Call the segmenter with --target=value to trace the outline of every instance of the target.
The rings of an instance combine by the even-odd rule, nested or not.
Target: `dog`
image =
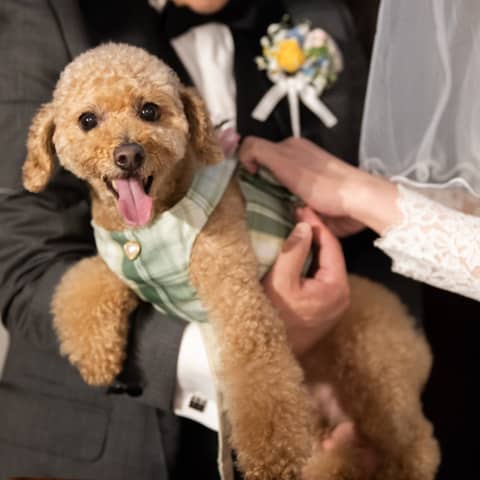
[[[190,193],[195,182],[222,169],[227,169],[227,179],[204,220],[198,221],[197,215],[185,216],[181,228],[197,229],[189,253],[177,252],[186,259],[190,287],[207,311],[216,347],[216,372],[231,427],[231,441],[246,479],[280,480],[295,479],[362,479],[354,447],[328,453],[318,447],[318,439],[324,438],[331,427],[310,393],[322,381],[334,386],[339,402],[380,457],[376,478],[384,480],[433,480],[439,459],[431,426],[421,412],[420,393],[430,371],[431,357],[427,345],[398,299],[384,288],[365,279],[351,277],[351,306],[333,331],[299,362],[288,347],[284,325],[260,286],[258,264],[247,227],[245,191],[222,153],[203,103],[194,90],[182,86],[174,72],[159,59],[138,48],[122,44],[105,44],[84,53],[67,66],[56,85],[52,101],[42,106],[34,118],[29,133],[23,177],[25,189],[36,193],[45,188],[53,172],[55,155],[62,166],[89,184],[92,198],[92,215],[100,255],[79,261],[62,278],[51,303],[62,352],[77,367],[87,384],[108,385],[118,375],[124,359],[129,314],[136,308],[139,296],[148,299],[148,295],[107,254],[116,248],[127,267],[138,260],[141,250],[154,248],[135,240],[159,220],[178,215],[178,206],[193,198]],[[195,308],[179,312],[195,316]],[[163,289],[152,295],[161,298]]]

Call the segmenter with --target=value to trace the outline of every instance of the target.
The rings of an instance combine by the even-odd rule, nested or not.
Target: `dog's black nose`
[[[142,146],[136,143],[129,143],[127,144],[123,144],[115,148],[113,156],[116,165],[123,170],[133,172],[141,167],[144,161],[145,157],[144,150]]]

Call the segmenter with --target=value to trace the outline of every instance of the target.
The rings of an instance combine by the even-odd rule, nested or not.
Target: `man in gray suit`
[[[237,125],[241,134],[280,140],[290,135],[286,102],[278,106],[271,122],[259,123],[250,118],[250,112],[270,86],[266,77],[256,70],[253,59],[259,52],[259,40],[270,23],[278,21],[288,8],[278,0],[231,1],[218,15],[203,17],[171,4],[160,14],[152,9],[146,0],[22,0],[0,0],[0,144],[2,148],[0,169],[0,313],[10,334],[10,345],[0,386],[0,478],[11,476],[43,476],[98,479],[122,479],[215,478],[215,436],[189,422],[180,423],[171,410],[176,382],[177,355],[185,326],[184,321],[163,317],[144,303],[133,315],[128,359],[121,382],[109,389],[88,387],[68,361],[60,356],[49,307],[53,291],[61,276],[72,263],[95,252],[90,223],[90,205],[85,185],[60,168],[45,192],[35,196],[24,191],[21,182],[21,168],[25,154],[25,140],[31,118],[41,103],[48,101],[60,72],[73,57],[90,47],[107,40],[122,41],[140,46],[161,57],[175,69],[185,83],[190,83],[188,74],[170,45],[169,39],[202,22],[211,21],[223,22],[230,27],[235,43],[235,72],[237,79]],[[346,62],[346,70],[337,86],[324,101],[332,103],[342,121],[337,130],[326,131],[314,117],[305,122],[305,130],[315,141],[342,157],[355,162],[366,75],[366,63],[347,8],[338,0],[318,0],[310,2],[285,2],[305,5],[318,13],[317,21],[339,40]]]

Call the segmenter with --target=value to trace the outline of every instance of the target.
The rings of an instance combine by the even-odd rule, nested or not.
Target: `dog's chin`
[[[110,194],[115,200],[118,212],[124,223],[131,227],[137,228],[142,227],[148,224],[152,217],[153,207],[153,200],[151,192],[154,179],[153,175],[142,177],[138,175],[131,175],[113,178],[105,177],[102,178]]]

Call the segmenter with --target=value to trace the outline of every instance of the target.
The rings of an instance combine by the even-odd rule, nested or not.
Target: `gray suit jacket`
[[[60,354],[49,311],[49,304],[53,289],[66,269],[78,259],[95,252],[91,233],[88,195],[84,185],[63,171],[58,171],[48,190],[40,195],[31,195],[21,188],[21,169],[25,153],[26,134],[32,116],[40,104],[49,100],[60,71],[76,55],[93,44],[76,0],[1,0],[0,5],[0,213],[0,313],[10,333],[10,345],[0,386],[0,479],[16,476],[42,476],[95,479],[167,479],[175,460],[179,424],[170,410],[175,386],[178,348],[184,326],[183,321],[161,318],[149,305],[143,305],[132,320],[136,359],[142,375],[143,394],[134,399],[126,395],[106,395],[106,388],[91,388],[85,385],[74,368]],[[144,38],[140,35],[137,42],[141,44]]]
[[[101,41],[112,40],[136,44],[164,58],[188,84],[188,76],[169,44],[166,33],[181,22],[199,22],[187,12],[176,11],[171,4],[163,15],[157,15],[144,0],[0,0],[0,314],[10,333],[10,346],[0,387],[0,480],[9,476],[42,476],[93,479],[122,479],[215,478],[215,441],[204,432],[199,434],[191,424],[180,424],[170,412],[175,385],[177,353],[184,325],[180,320],[162,318],[149,305],[142,305],[132,318],[128,372],[134,367],[144,389],[136,399],[125,395],[107,395],[106,389],[86,387],[75,369],[59,355],[49,307],[53,290],[66,269],[74,262],[95,252],[90,223],[90,207],[86,186],[60,168],[45,192],[36,196],[25,192],[21,184],[21,168],[25,154],[25,138],[30,120],[40,104],[49,100],[59,73],[74,56]],[[290,0],[299,19],[309,18],[335,36],[345,56],[346,69],[337,85],[323,98],[341,120],[335,129],[327,130],[307,111],[302,112],[305,135],[342,157],[355,163],[367,68],[348,11],[340,0]],[[268,123],[252,121],[250,113],[270,85],[264,74],[256,69],[253,59],[259,52],[259,39],[269,24],[279,20],[284,11],[279,0],[231,0],[237,86],[237,122],[242,134],[253,134],[276,140],[290,136],[287,106],[285,102],[277,107]],[[349,258],[362,259],[372,275],[389,271],[388,264],[377,268],[366,252],[372,250],[370,241],[362,243],[357,240]],[[255,6],[258,14],[238,19],[235,11],[246,4]],[[183,449],[182,438],[197,440],[189,451]]]

